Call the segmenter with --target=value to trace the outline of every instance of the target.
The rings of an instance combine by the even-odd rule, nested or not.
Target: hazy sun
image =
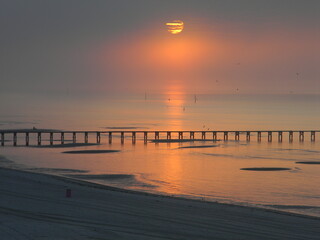
[[[181,33],[184,27],[184,23],[180,20],[174,20],[174,21],[166,23],[167,28],[170,33],[175,34]]]

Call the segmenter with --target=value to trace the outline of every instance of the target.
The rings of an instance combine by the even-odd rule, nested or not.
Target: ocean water
[[[42,147],[37,147],[35,136],[31,135],[31,146],[24,147],[24,135],[18,135],[18,147],[12,147],[12,136],[6,136],[6,146],[0,148],[0,165],[65,176],[117,187],[173,196],[179,196],[206,201],[214,201],[244,205],[256,206],[316,216],[320,216],[320,164],[304,164],[298,162],[320,162],[320,133],[317,133],[315,142],[310,142],[310,134],[305,134],[305,140],[301,143],[295,133],[293,142],[288,142],[288,135],[284,134],[282,142],[278,142],[276,133],[273,137],[273,142],[268,142],[265,134],[259,143],[256,135],[252,134],[250,142],[246,141],[245,135],[240,134],[240,141],[234,141],[234,135],[230,135],[228,141],[223,141],[223,134],[218,135],[218,141],[212,141],[212,135],[208,135],[206,141],[200,141],[201,135],[195,135],[196,141],[176,142],[152,142],[153,135],[145,145],[142,135],[138,133],[136,143],[132,143],[130,133],[125,136],[124,145],[120,140],[120,134],[114,134],[113,141],[109,144],[107,135],[102,135],[101,145],[70,147],[49,147],[49,136],[43,135]],[[93,98],[56,99],[48,97],[46,101],[31,100],[26,107],[11,106],[0,119],[0,129],[47,128],[45,129],[114,131],[173,130],[319,130],[320,114],[320,96],[310,95],[186,95],[179,93],[168,93],[161,95],[144,94],[125,96],[101,96]],[[69,154],[63,152],[76,150],[119,150],[114,152],[95,154]],[[259,171],[260,168],[282,168],[282,171]],[[77,137],[77,142],[82,143],[84,138],[80,133]],[[89,141],[95,143],[95,136],[89,134]],[[55,145],[59,144],[59,136],[55,135]],[[66,134],[67,144],[73,138]],[[166,135],[160,133],[160,139],[165,139]],[[242,168],[254,168],[251,172]],[[172,138],[178,138],[174,133]]]

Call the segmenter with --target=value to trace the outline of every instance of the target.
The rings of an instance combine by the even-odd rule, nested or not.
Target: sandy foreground
[[[145,194],[141,194],[118,190],[103,186],[77,181],[55,176],[0,168],[0,239],[6,240],[35,239],[140,239],[231,239],[239,240],[243,239],[247,240],[254,239],[298,239],[305,240],[320,239],[320,219],[279,213],[266,210],[221,204],[171,198]],[[72,191],[71,199],[66,197],[66,191],[69,187]]]

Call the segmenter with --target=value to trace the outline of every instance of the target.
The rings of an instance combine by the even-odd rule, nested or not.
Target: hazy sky
[[[57,95],[66,94],[101,94],[119,92],[166,92],[170,91],[208,93],[275,93],[320,93],[320,0],[314,0],[216,0],[173,1],[165,0],[50,0],[0,0],[0,64],[0,94],[11,94]],[[172,35],[166,31],[165,22],[180,18],[186,24],[182,34]]]

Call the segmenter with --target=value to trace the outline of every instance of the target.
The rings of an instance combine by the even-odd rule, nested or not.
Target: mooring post
[[[61,144],[64,144],[64,132],[61,132]]]
[[[72,136],[73,140],[73,143],[76,143],[76,132],[73,132],[73,138]]]
[[[50,132],[50,145],[53,145],[53,132]]]
[[[26,132],[26,140],[25,138],[26,142],[26,146],[29,146],[29,132]]]
[[[181,139],[183,139],[183,132],[180,131],[179,134],[178,138]]]
[[[109,144],[113,143],[112,142],[112,132],[109,132]]]
[[[224,132],[224,141],[227,141],[228,139],[228,132]]]
[[[194,139],[194,132],[192,132],[194,131],[190,132],[190,139]]]
[[[167,140],[171,139],[171,132],[167,132]]]
[[[148,139],[148,132],[144,132],[144,143],[147,143]]]
[[[217,132],[213,132],[213,140],[216,141],[217,139]]]
[[[259,143],[261,140],[261,131],[258,131],[257,134],[257,138]]]
[[[38,140],[38,144],[40,147],[41,143],[41,132],[38,132],[37,136],[38,134],[37,138]]]
[[[202,138],[203,140],[206,139],[206,132],[203,131],[202,134]]]
[[[100,132],[97,132],[96,135],[96,140],[97,144],[100,144],[101,140],[101,136]]]
[[[2,131],[1,136],[1,146],[4,146],[5,139],[5,135]]]
[[[302,142],[304,141],[304,131],[300,131],[299,134],[299,141]]]
[[[239,139],[239,131],[236,131],[235,134],[235,140],[238,141],[239,141],[240,137]]]
[[[280,131],[278,133],[278,142],[282,142],[282,139],[283,133],[284,132]]]
[[[311,131],[311,141],[314,142],[315,140],[315,131]],[[3,137],[3,139],[4,139],[4,138]]]
[[[124,132],[121,132],[121,144],[124,144]]]
[[[155,140],[158,140],[159,138],[159,132],[155,132]]]
[[[250,133],[251,135],[250,131],[247,131],[246,134],[246,141],[248,141],[249,143],[250,139]]]
[[[132,143],[135,144],[136,142],[136,132],[132,132]]]
[[[16,146],[17,146],[17,132],[14,132],[13,135],[13,145]]]
[[[293,131],[289,131],[289,142],[293,142]]]

